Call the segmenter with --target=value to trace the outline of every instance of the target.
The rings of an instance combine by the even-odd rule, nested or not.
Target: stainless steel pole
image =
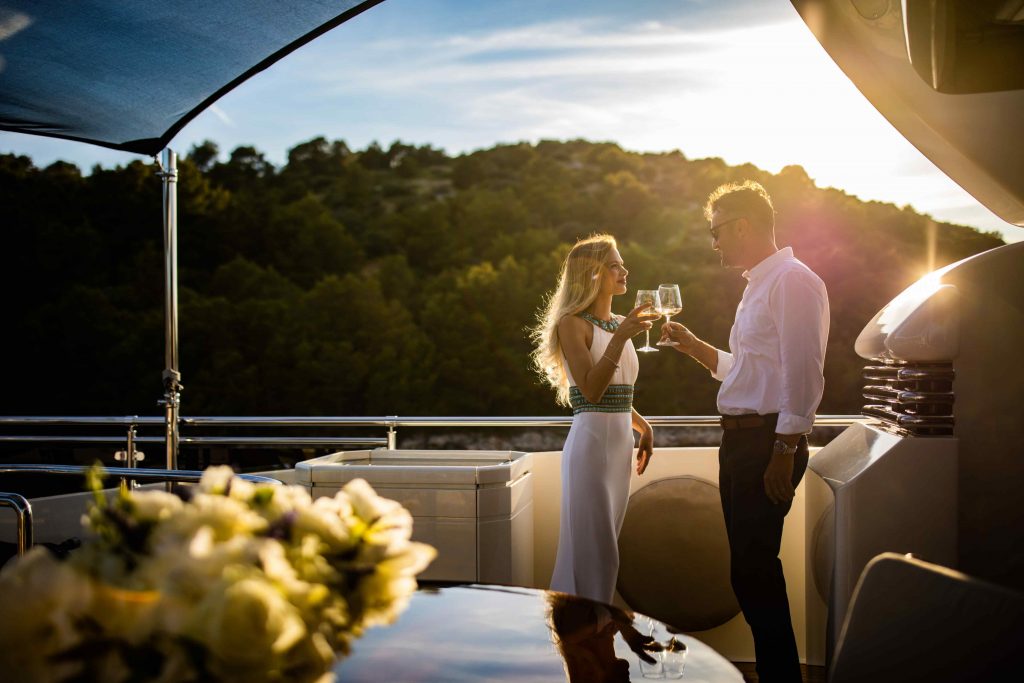
[[[165,390],[162,403],[165,409],[167,470],[177,469],[177,457],[178,453],[181,380],[178,363],[178,297],[177,274],[177,161],[175,152],[169,148],[162,151],[161,174],[163,185],[163,207],[165,274],[165,369],[162,376]]]
[[[0,507],[9,507],[13,509],[17,518],[17,555],[23,555],[33,547],[33,521],[31,504],[28,500],[19,494],[13,493],[0,493]]]

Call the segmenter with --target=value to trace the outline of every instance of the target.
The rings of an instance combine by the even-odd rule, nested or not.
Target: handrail
[[[161,482],[198,483],[204,473],[200,471],[113,467],[103,467],[102,472],[104,478],[122,477],[138,481]],[[0,464],[0,474],[21,473],[30,473],[71,476],[84,476],[92,466],[47,464]],[[279,480],[259,475],[235,473],[235,476],[253,483],[279,485]]]
[[[567,428],[572,424],[572,416],[240,416],[192,416],[180,418],[180,427],[319,428],[387,428],[386,438],[368,437],[360,438],[309,437],[299,436],[273,437],[179,436],[179,444],[194,446],[229,445],[240,446],[332,447],[385,446],[390,449],[397,449],[397,427],[419,428],[546,427]],[[49,426],[115,426],[128,427],[130,443],[164,443],[167,436],[135,436],[135,426],[164,426],[164,419],[153,416],[0,416],[0,427]],[[53,443],[119,443],[124,440],[100,436],[76,436],[0,435],[0,442]],[[673,427],[719,427],[718,415],[699,416],[647,416],[647,420],[654,426]],[[862,415],[818,415],[815,421],[816,427],[843,427],[869,420]],[[128,447],[128,459],[130,465],[133,448]]]
[[[199,471],[112,467],[103,467],[102,472],[103,479],[117,477],[136,481],[189,483],[199,483],[203,473]],[[18,554],[22,556],[33,543],[33,526],[30,503],[21,495],[13,493],[0,493],[0,506],[8,506],[14,508],[18,518]],[[69,476],[83,476],[92,468],[88,466],[45,464],[0,464],[0,474],[17,473],[27,473]],[[235,476],[253,483],[279,485],[283,483],[276,479],[258,475],[236,473]]]
[[[25,425],[60,426],[88,425],[97,426],[109,426],[114,425],[119,426],[142,425],[148,424],[153,425],[163,425],[163,418],[159,417],[127,416],[0,416],[0,426],[20,426]]]
[[[352,438],[346,437],[335,438],[331,437],[181,437],[179,441],[181,445],[204,446],[228,445],[235,446],[258,446],[262,445],[303,447],[334,446],[385,446],[388,440],[383,437]],[[98,436],[77,436],[59,435],[49,436],[27,435],[0,435],[0,443],[74,443],[121,444],[126,440],[122,437]],[[165,439],[161,436],[135,436],[134,441],[138,443],[164,443]]]
[[[184,426],[249,427],[507,427],[558,427],[571,425],[572,416],[374,416],[358,417],[298,416],[294,417],[272,416],[184,416],[179,419]],[[46,426],[163,425],[163,418],[132,416],[127,417],[87,416],[0,416],[0,426]],[[719,426],[718,415],[702,416],[646,416],[649,422],[666,426]],[[817,415],[814,426],[845,426],[867,420],[863,415]]]
[[[9,507],[14,510],[17,517],[17,555],[24,555],[33,545],[33,529],[32,508],[30,502],[24,497],[16,493],[0,492],[0,507]]]

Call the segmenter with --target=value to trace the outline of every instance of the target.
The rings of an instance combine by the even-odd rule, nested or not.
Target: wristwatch
[[[780,439],[774,441],[773,450],[773,455],[777,454],[784,455],[794,455],[797,449],[796,445],[791,446]]]

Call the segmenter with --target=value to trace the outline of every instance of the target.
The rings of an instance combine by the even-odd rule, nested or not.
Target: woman
[[[653,317],[645,304],[624,317],[611,314],[612,297],[626,292],[627,271],[612,236],[596,235],[575,244],[565,261],[556,290],[548,300],[534,331],[534,364],[556,390],[558,403],[573,407],[574,419],[562,453],[562,498],[559,542],[551,589],[608,603],[612,600],[619,566],[618,540],[628,496],[633,439],[631,429],[640,434],[636,471],[643,474],[653,454],[653,429],[632,407],[633,384],[638,374],[638,360],[630,337],[651,328]]]
[[[616,608],[558,593],[551,593],[546,597],[549,605],[548,623],[555,644],[563,658],[566,676],[569,683],[603,683],[630,682],[629,661],[619,657],[615,650],[614,634],[619,633],[630,648],[640,659],[650,664],[657,662],[650,653],[662,650],[663,646],[640,633],[633,625],[632,616]]]

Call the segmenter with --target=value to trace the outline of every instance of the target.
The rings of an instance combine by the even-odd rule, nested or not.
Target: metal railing
[[[418,428],[568,428],[572,422],[572,416],[406,416],[331,417],[313,416],[288,417],[276,416],[195,416],[179,418],[182,431],[204,428],[304,428],[327,429],[376,428],[387,429],[386,437],[242,436],[181,435],[178,442],[184,446],[255,446],[285,448],[318,447],[348,448],[361,446],[397,448],[397,431],[399,427]],[[137,429],[141,427],[164,428],[164,418],[155,416],[0,416],[0,428],[51,427],[87,426],[92,427],[121,427],[126,429],[126,437],[49,435],[30,434],[20,435],[0,435],[0,443],[46,443],[125,444],[126,467],[134,467],[136,451],[134,445],[140,443],[165,443],[165,436],[138,436]],[[718,415],[700,416],[646,416],[653,426],[674,427],[719,427]],[[819,415],[814,424],[818,427],[844,427],[867,419],[861,415]]]
[[[199,428],[247,427],[252,428],[387,428],[387,437],[345,438],[298,436],[181,436],[180,443],[184,445],[230,445],[288,447],[386,446],[390,449],[397,448],[397,431],[398,427],[421,428],[472,428],[491,427],[514,428],[568,428],[572,422],[572,416],[544,416],[522,417],[497,416],[477,417],[384,416],[378,417],[256,417],[246,416],[218,417],[181,417],[180,427]],[[104,477],[120,477],[123,481],[196,483],[203,473],[196,471],[160,469],[140,469],[135,466],[135,443],[164,443],[164,436],[137,436],[136,429],[142,426],[164,426],[164,420],[158,417],[64,416],[0,416],[0,427],[62,427],[79,426],[102,427],[118,426],[127,428],[126,437],[49,435],[0,435],[0,442],[43,443],[126,444],[126,467],[104,467]],[[0,507],[12,507],[18,516],[18,549],[23,554],[32,544],[31,505],[21,495],[0,493]],[[0,473],[32,473],[53,475],[82,476],[90,468],[75,465],[27,464],[0,465]],[[663,427],[719,427],[719,416],[646,416],[651,425]],[[868,420],[860,415],[821,415],[815,421],[816,427],[843,427]],[[248,474],[238,474],[242,478],[259,483],[281,483],[272,478]]]
[[[204,472],[192,470],[177,470],[116,467],[103,467],[101,476],[105,479],[114,478],[131,479],[142,482],[198,483]],[[66,476],[84,476],[92,466],[48,464],[0,464],[0,474],[29,473]],[[251,474],[236,473],[235,476],[254,483],[280,485],[280,481],[271,477]]]
[[[199,471],[131,468],[125,467],[104,467],[101,474],[104,479],[119,478],[123,481],[156,483],[160,482],[175,483],[199,483],[203,473]],[[12,507],[17,516],[18,555],[24,555],[33,544],[33,525],[31,505],[23,496],[13,493],[0,493],[0,507]],[[0,474],[36,474],[66,476],[83,476],[92,468],[87,466],[39,464],[0,464]],[[253,483],[281,485],[279,480],[264,476],[248,474],[236,474],[235,476]]]
[[[8,507],[13,510],[17,518],[17,555],[24,555],[33,545],[33,530],[32,507],[28,500],[19,494],[13,493],[0,492],[0,507]]]

